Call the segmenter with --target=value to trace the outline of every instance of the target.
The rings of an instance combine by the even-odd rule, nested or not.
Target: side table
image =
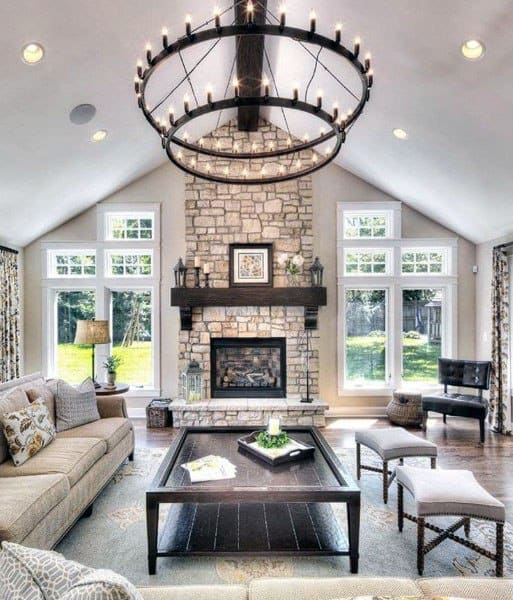
[[[95,392],[97,396],[106,396],[122,394],[128,391],[130,387],[128,384],[122,383],[117,383],[114,388],[106,387],[106,384],[100,384],[100,388],[96,388]]]

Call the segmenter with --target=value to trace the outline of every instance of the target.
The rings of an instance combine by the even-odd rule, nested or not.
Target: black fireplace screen
[[[212,338],[211,343],[211,394],[212,398],[227,397],[286,397],[286,338]]]

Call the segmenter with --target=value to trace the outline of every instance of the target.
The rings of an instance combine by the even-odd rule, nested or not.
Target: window
[[[402,380],[408,382],[438,383],[438,360],[441,356],[444,314],[443,289],[435,288],[427,288],[423,289],[402,289]]]
[[[444,274],[446,271],[446,249],[423,248],[421,249],[403,249],[401,258],[402,274]]]
[[[56,331],[57,343],[55,347],[54,363],[56,376],[72,383],[78,383],[91,375],[91,346],[75,345],[76,321],[84,319],[94,319],[96,310],[95,301],[95,292],[91,290],[74,290],[72,291],[58,291],[55,295]]]
[[[338,351],[339,391],[340,395],[389,395],[394,388],[411,385],[419,388],[432,386],[437,383],[438,357],[454,357],[456,348],[457,256],[457,241],[453,239],[401,239],[401,222],[400,203],[383,202],[355,203],[339,203],[337,210],[338,301],[339,305],[338,327],[339,335]]]
[[[126,250],[120,251],[115,250],[111,251],[107,251],[107,276],[118,277],[152,277],[152,251],[146,251]]]
[[[153,386],[153,364],[152,357],[153,347],[152,322],[153,312],[151,291],[126,291],[112,291],[111,298],[112,350],[114,355],[118,356],[122,361],[117,371],[118,379],[135,387]]]
[[[358,275],[379,274],[383,275],[389,273],[389,257],[390,253],[387,249],[383,250],[346,249],[344,253],[345,261],[345,275]]]
[[[383,386],[388,379],[386,366],[387,362],[386,349],[387,325],[387,290],[379,289],[372,290],[364,289],[345,289],[345,378],[346,382],[356,387],[371,387],[379,384]]]
[[[51,277],[63,278],[80,277],[94,277],[96,274],[96,254],[95,250],[61,250],[48,253],[48,270]]]
[[[116,212],[106,214],[106,225],[107,227],[106,240],[154,240],[154,220],[153,213],[135,212],[125,214]]]

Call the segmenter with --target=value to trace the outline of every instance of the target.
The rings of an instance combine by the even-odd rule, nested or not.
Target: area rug
[[[137,585],[245,583],[254,578],[275,576],[280,577],[299,576],[330,577],[350,575],[348,557],[233,559],[193,557],[187,558],[160,558],[157,562],[157,574],[152,576],[147,574],[145,515],[145,492],[165,453],[165,448],[150,449],[142,448],[136,450],[134,462],[123,465],[95,503],[93,515],[78,522],[56,549],[68,558],[96,568],[109,568],[125,576]],[[361,478],[362,503],[360,545],[360,575],[416,577],[416,530],[414,524],[406,521],[403,533],[398,533],[395,509],[397,500],[395,483],[391,488],[388,506],[382,503],[381,475],[365,472]],[[494,576],[494,566],[490,560],[450,541],[445,541],[426,556],[425,576]],[[472,536],[478,544],[494,549],[495,525],[475,521],[472,526]],[[513,526],[507,523],[505,530],[505,575],[513,575]],[[355,453],[352,448],[337,454],[354,474]],[[346,526],[345,505],[333,505],[341,525]],[[362,454],[367,464],[375,462],[376,456],[362,448]],[[410,464],[422,464],[423,459],[410,459]],[[405,502],[407,511],[410,500],[405,492]],[[161,511],[161,520],[165,519],[165,511]]]

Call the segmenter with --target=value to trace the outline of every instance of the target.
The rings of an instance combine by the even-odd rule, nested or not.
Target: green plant
[[[121,357],[113,355],[109,355],[103,364],[103,366],[107,371],[109,373],[115,373],[118,367],[122,364],[122,360]]]
[[[412,330],[405,333],[403,333],[403,337],[407,339],[420,339],[421,337],[420,333],[414,330]]]
[[[373,330],[368,333],[368,337],[385,337],[385,332],[381,330]]]
[[[280,448],[284,446],[289,442],[289,438],[287,432],[281,431],[279,435],[274,436],[270,435],[267,431],[261,431],[256,435],[256,440],[258,445],[264,448]]]

